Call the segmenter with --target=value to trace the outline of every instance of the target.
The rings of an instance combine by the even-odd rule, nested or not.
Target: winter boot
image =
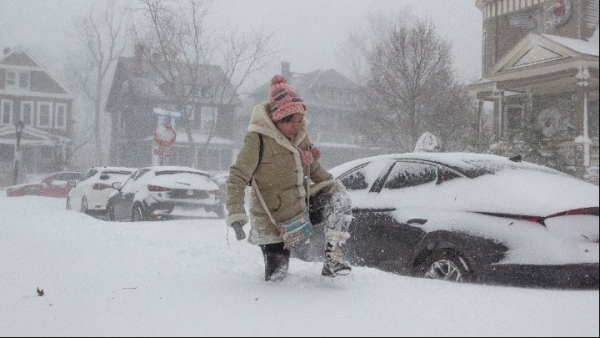
[[[325,251],[325,259],[322,271],[322,275],[328,277],[332,277],[349,275],[351,272],[351,268],[348,262],[344,261],[343,256],[344,256],[343,245],[349,236],[348,232],[341,232],[330,230],[325,234],[329,238],[335,238],[327,241]]]
[[[290,250],[284,249],[284,243],[277,243],[275,244],[261,245],[265,264],[265,281],[269,281],[278,282],[283,280],[287,275],[289,266]]]

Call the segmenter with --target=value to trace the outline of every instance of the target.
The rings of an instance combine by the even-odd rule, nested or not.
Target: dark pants
[[[274,244],[260,245],[263,255],[265,263],[265,281],[276,280],[280,280],[284,278],[289,266],[290,250],[284,248],[284,243],[276,243]]]

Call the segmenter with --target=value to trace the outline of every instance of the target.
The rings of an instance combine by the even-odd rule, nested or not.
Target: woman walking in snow
[[[227,225],[234,228],[238,241],[247,237],[242,227],[250,221],[249,241],[261,247],[265,263],[265,280],[279,281],[286,276],[289,264],[290,249],[285,246],[278,224],[290,220],[307,209],[307,195],[315,195],[312,208],[321,211],[319,225],[325,226],[326,246],[322,275],[330,277],[349,274],[351,270],[349,264],[343,260],[343,246],[349,237],[348,229],[351,218],[351,203],[343,185],[319,164],[320,151],[312,145],[305,130],[306,124],[306,107],[294,88],[287,84],[286,79],[280,75],[275,75],[271,81],[269,101],[256,105],[253,111],[244,144],[235,163],[231,166],[227,186]],[[245,189],[249,182],[253,182],[250,213],[248,218],[244,205]]]

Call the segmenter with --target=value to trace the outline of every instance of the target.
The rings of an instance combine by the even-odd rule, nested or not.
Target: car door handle
[[[411,225],[413,224],[417,224],[421,225],[425,224],[428,220],[424,219],[420,219],[416,218],[417,219],[411,219],[407,221],[407,224]]]

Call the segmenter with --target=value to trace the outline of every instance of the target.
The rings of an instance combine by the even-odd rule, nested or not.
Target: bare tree
[[[392,27],[370,52],[368,57],[369,73],[359,102],[363,120],[359,125],[360,132],[367,136],[367,141],[372,145],[382,146],[404,151],[412,150],[419,136],[426,131],[444,133],[437,137],[450,139],[454,137],[449,131],[453,131],[452,126],[460,127],[469,116],[469,100],[454,79],[452,69],[451,44],[437,36],[434,25],[427,21],[417,20],[411,27]]]
[[[86,17],[76,23],[74,39],[81,52],[77,51],[73,55],[84,55],[76,61],[73,59],[72,69],[78,90],[82,92],[93,104],[94,108],[93,129],[93,135],[95,146],[96,165],[101,165],[105,163],[103,147],[101,121],[104,110],[104,105],[110,72],[118,59],[123,53],[126,46],[125,33],[123,26],[124,17],[121,10],[115,6],[113,2],[109,2],[105,8],[98,10],[95,6],[91,7]],[[88,143],[83,140],[83,144]]]
[[[132,30],[136,45],[141,46],[145,61],[150,65],[162,90],[169,98],[173,109],[185,112],[182,123],[187,135],[191,167],[198,167],[198,153],[203,154],[216,134],[222,107],[233,105],[238,98],[236,93],[249,77],[267,67],[272,61],[276,51],[271,48],[272,35],[262,30],[251,31],[245,34],[226,29],[210,29],[208,19],[211,14],[208,1],[200,0],[186,0],[179,2],[164,0],[139,0],[142,17],[141,22],[135,24]],[[194,139],[194,119],[200,118],[200,113],[208,114],[208,112],[196,112],[198,101],[207,98],[220,109],[213,109],[210,117],[203,117],[205,121],[211,121],[210,128],[205,129],[206,139],[199,150]]]
[[[367,27],[356,26],[349,32],[346,39],[340,44],[340,48],[336,55],[342,65],[347,71],[351,79],[361,86],[367,74],[369,53],[380,40],[382,36],[387,35],[390,30],[406,26],[416,20],[409,7],[404,6],[398,14],[383,13],[369,14],[366,18]]]

